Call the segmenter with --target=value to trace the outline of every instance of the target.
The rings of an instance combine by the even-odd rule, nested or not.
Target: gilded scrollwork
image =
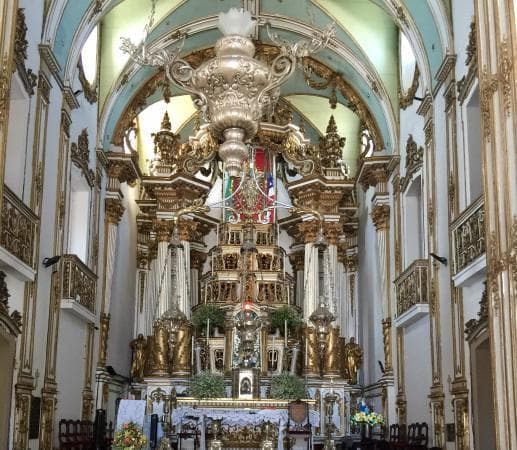
[[[30,267],[35,267],[35,238],[39,222],[38,217],[8,188],[4,185],[1,223],[0,244],[21,261]]]
[[[482,200],[476,202],[461,215],[456,220],[452,226],[454,249],[454,273],[458,273],[486,252],[485,223],[485,212]]]
[[[397,314],[401,315],[412,307],[418,304],[426,304],[429,302],[428,295],[427,280],[428,282],[428,260],[415,260],[397,279],[395,282],[396,286],[397,306]]]
[[[37,84],[38,76],[29,69],[26,68],[27,52],[28,47],[27,32],[28,29],[26,24],[25,9],[20,7],[17,12],[14,47],[14,60],[18,73],[27,92],[30,96],[34,94],[34,89]]]
[[[82,57],[80,57],[77,65],[78,71],[78,78],[80,83],[83,90],[84,96],[87,101],[91,104],[96,103],[98,99],[97,86],[96,82],[90,83],[87,78],[84,69],[83,64]]]
[[[399,91],[399,104],[400,108],[404,110],[411,106],[414,100],[417,91],[419,87],[420,73],[419,67],[415,63],[415,67],[411,86],[408,88],[407,92],[403,93],[402,91]]]
[[[412,135],[410,134],[407,141],[406,146],[405,171],[405,176],[400,179],[402,190],[406,190],[415,172],[422,166],[423,162],[424,149],[416,143]]]
[[[93,171],[89,168],[90,158],[89,143],[88,132],[86,128],[84,128],[78,137],[77,143],[72,143],[70,148],[71,154],[71,159],[74,164],[81,170],[90,187],[93,187],[95,182],[95,175]]]
[[[91,312],[95,314],[96,288],[96,283],[97,277],[76,255],[64,255],[62,264],[63,276],[63,290],[62,295],[63,299],[70,299],[76,301]]]

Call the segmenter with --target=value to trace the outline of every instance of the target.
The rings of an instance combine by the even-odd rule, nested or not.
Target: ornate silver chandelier
[[[250,36],[256,25],[249,11],[232,8],[226,13],[219,13],[219,28],[223,35],[215,44],[215,57],[205,62],[195,69],[179,57],[186,36],[182,35],[176,42],[176,46],[147,52],[145,37],[141,44],[135,45],[127,38],[122,38],[122,50],[129,54],[130,58],[138,64],[163,67],[167,77],[173,84],[192,94],[195,106],[200,110],[214,137],[222,143],[217,151],[229,176],[240,176],[242,163],[248,156],[247,142],[251,140],[257,132],[260,121],[271,116],[280,93],[279,88],[294,72],[297,60],[327,46],[335,31],[333,23],[308,41],[303,41],[291,44],[270,33],[269,25],[267,28],[270,39],[280,47],[280,53],[272,62],[270,66],[254,58],[255,48]],[[156,0],[152,0],[153,9],[146,30],[148,34],[154,19],[154,8]]]

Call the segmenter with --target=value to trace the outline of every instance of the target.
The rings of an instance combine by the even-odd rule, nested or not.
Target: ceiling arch
[[[397,37],[397,26],[403,29],[414,47],[416,58],[421,69],[423,89],[431,91],[434,81],[432,74],[436,73],[450,47],[450,34],[443,0],[422,0],[417,2],[406,0],[310,0],[310,11],[300,7],[300,0],[257,0],[247,3],[258,10],[259,23],[269,22],[291,41],[310,36],[334,19],[338,26],[336,35],[328,49],[318,54],[318,58],[334,71],[340,73],[358,95],[373,117],[387,152],[398,151],[398,40],[384,48],[378,48],[382,41],[378,39],[379,28],[385,27],[383,38],[391,34]],[[153,70],[147,67],[137,67],[117,53],[120,37],[114,30],[116,19],[131,23],[129,34],[138,40],[138,30],[142,30],[148,15],[150,2],[138,0],[54,0],[48,13],[45,37],[51,44],[65,81],[72,79],[80,51],[92,28],[100,21],[103,27],[103,48],[108,54],[101,67],[99,144],[105,147],[110,143],[117,123],[135,95],[153,76]],[[216,18],[219,11],[242,5],[242,0],[225,0],[210,2],[198,0],[159,0],[157,4],[156,21],[148,39],[152,46],[167,46],[174,32],[180,30],[188,33],[184,54],[212,45],[218,37]],[[299,88],[291,89],[291,94],[308,93]],[[265,39],[265,33],[262,26],[258,38]]]
[[[344,2],[337,0],[311,0],[316,11],[336,11],[336,4],[374,4],[380,7],[390,15],[396,24],[404,30],[414,45],[421,70],[424,74],[424,83],[431,90],[434,81],[432,76],[436,73],[445,56],[452,51],[452,42],[447,10],[443,0],[351,0]],[[81,28],[92,28],[92,22],[94,24],[119,5],[132,0],[53,0],[47,15],[44,40],[51,44],[58,61],[64,73],[70,51],[74,48],[74,44],[82,44],[90,32],[80,33]],[[164,4],[171,8],[189,3],[196,3],[197,14],[206,16],[205,9],[214,6],[218,9],[241,5],[243,1],[231,0],[222,0],[218,2],[202,2],[198,0],[167,0],[167,2],[158,2],[158,6],[164,8]],[[277,8],[287,7],[292,11],[300,10],[300,0],[260,0],[251,3]],[[340,23],[345,29],[347,24]],[[144,5],[148,2],[138,1]]]

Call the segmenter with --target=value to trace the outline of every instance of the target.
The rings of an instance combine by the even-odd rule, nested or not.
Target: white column
[[[170,308],[170,297],[171,263],[169,256],[168,241],[159,241],[158,246],[157,268],[158,282],[157,286],[158,292],[158,318]]]
[[[328,283],[329,308],[332,313],[339,319],[339,314],[337,302],[338,302],[338,293],[337,289],[339,281],[338,265],[337,250],[337,245],[330,243],[327,250],[328,254],[328,271],[325,275],[328,279]]]
[[[191,291],[190,268],[190,241],[182,240],[183,249],[179,249],[177,252],[177,272],[178,276],[176,288],[178,295],[178,305],[180,310],[190,319],[191,301]]]
[[[303,318],[307,320],[317,307],[319,303],[319,272],[318,249],[314,247],[313,243],[306,243],[305,248],[304,284],[303,305]]]
[[[106,259],[104,283],[104,303],[103,312],[109,313],[110,309],[113,276],[114,272],[116,251],[118,231],[118,224],[111,221],[109,218],[107,222],[106,239]]]

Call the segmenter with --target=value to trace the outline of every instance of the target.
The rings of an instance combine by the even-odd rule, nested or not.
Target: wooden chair
[[[422,423],[417,423],[413,424],[414,426],[414,433],[412,437],[409,442],[409,450],[426,450],[428,445],[428,424],[424,422]]]
[[[287,449],[291,449],[291,439],[304,438],[307,443],[307,449],[312,448],[312,427],[309,420],[309,407],[307,403],[299,400],[288,403],[288,420],[286,430]]]

